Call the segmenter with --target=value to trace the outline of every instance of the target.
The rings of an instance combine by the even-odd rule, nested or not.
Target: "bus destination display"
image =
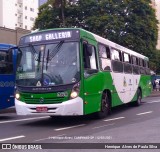
[[[57,40],[72,39],[70,38],[74,39],[79,38],[79,31],[77,30],[69,30],[71,31],[67,30],[68,31],[62,30],[64,31],[53,31],[41,32],[34,34],[22,37],[20,41],[20,44],[29,43],[44,41]]]

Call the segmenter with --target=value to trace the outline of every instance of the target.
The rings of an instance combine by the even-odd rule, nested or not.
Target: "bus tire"
[[[111,110],[108,96],[106,92],[103,92],[101,102],[101,109],[98,113],[97,111],[97,118],[99,119],[104,118],[108,116]]]
[[[134,103],[135,106],[140,106],[141,105],[142,93],[140,89],[138,89],[137,92],[137,99]]]

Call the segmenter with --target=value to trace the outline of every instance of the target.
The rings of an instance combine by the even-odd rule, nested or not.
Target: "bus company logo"
[[[4,82],[1,81],[0,83],[0,87],[4,87]]]
[[[0,87],[14,87],[14,82],[10,81],[5,81],[7,82],[1,81],[0,82]]]
[[[41,102],[39,103],[43,103],[44,102],[44,98],[41,97],[39,101]]]
[[[4,150],[8,149],[12,149],[12,145],[10,144],[2,144],[2,149],[6,149]]]

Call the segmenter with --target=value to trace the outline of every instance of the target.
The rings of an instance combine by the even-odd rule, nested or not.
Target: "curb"
[[[156,97],[160,96],[160,91],[155,92],[157,91],[154,92],[153,91],[149,97]]]

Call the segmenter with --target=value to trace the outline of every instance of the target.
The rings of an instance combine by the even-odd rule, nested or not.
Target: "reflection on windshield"
[[[20,48],[22,52],[22,57],[21,62],[18,68],[17,69],[17,85],[28,86],[50,86],[68,84],[73,83],[79,81],[80,77],[79,70],[79,46],[78,42],[72,42],[64,43],[62,40],[61,42],[54,44],[40,45],[24,47]]]

